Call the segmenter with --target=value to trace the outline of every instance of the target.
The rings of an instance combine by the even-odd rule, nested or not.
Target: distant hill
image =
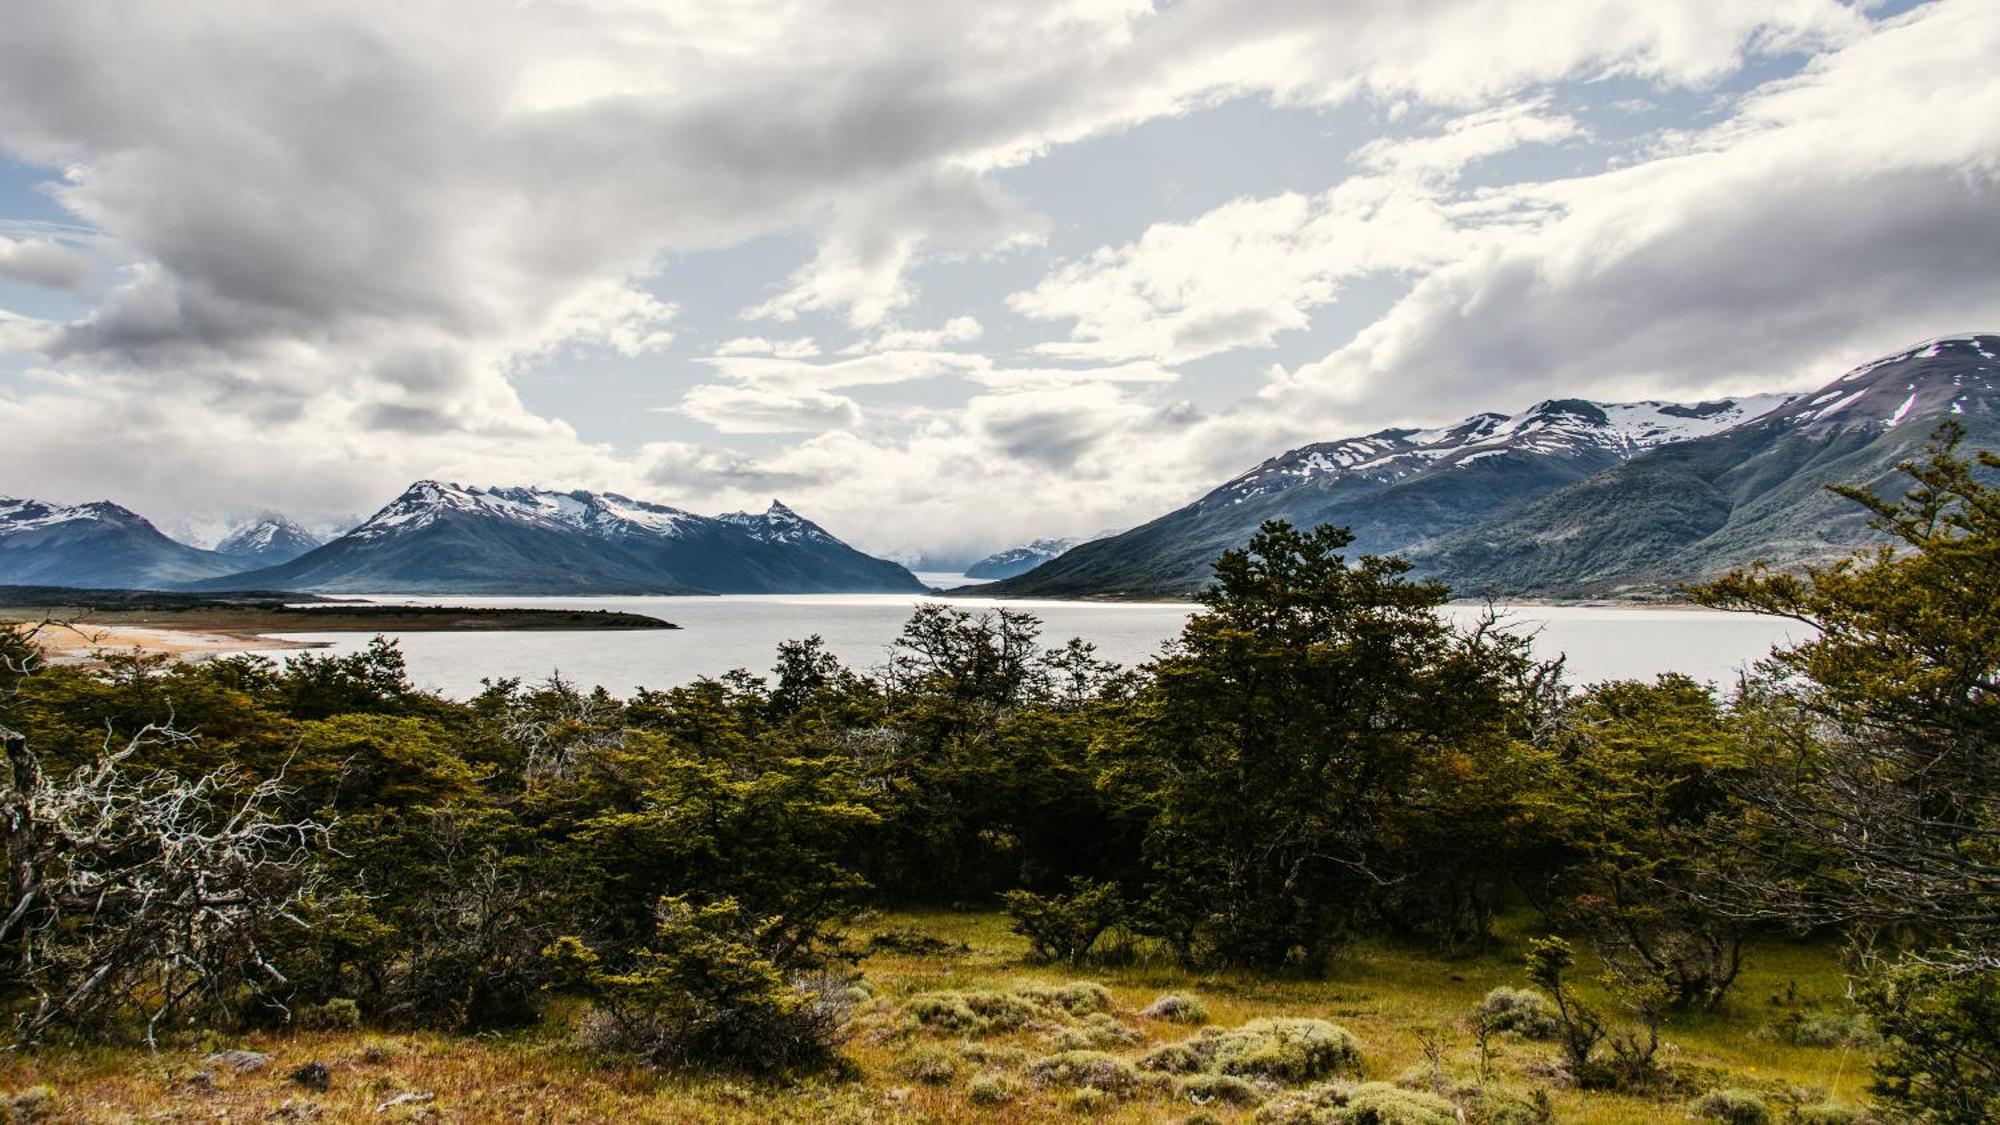
[[[1003,579],[1024,573],[1066,552],[1084,541],[1078,538],[1039,538],[1028,543],[996,552],[967,567],[964,571],[966,577],[984,579]]]
[[[272,514],[234,530],[215,547],[215,552],[238,561],[243,569],[280,564],[291,560],[320,545],[323,540],[282,515]]]
[[[1354,529],[1357,552],[1398,553],[1496,518],[1656,447],[1720,432],[1788,401],[1783,395],[1687,404],[1660,403],[1606,404],[1574,399],[1547,400],[1517,415],[1478,414],[1451,426],[1426,430],[1397,428],[1296,449],[1271,459],[1182,508],[1120,535],[1082,544],[1022,575],[982,587],[980,592],[1010,596],[1186,596],[1207,584],[1213,559],[1224,550],[1243,545],[1263,521],[1280,518],[1305,528],[1333,522]]]
[[[207,590],[244,588],[363,592],[566,594],[570,593],[694,594],[698,593],[920,592],[923,584],[899,565],[862,554],[776,501],[762,514],[736,513],[710,518],[612,493],[558,492],[527,488],[482,488],[422,480],[349,533],[283,564],[197,584]]]
[[[1658,592],[1761,559],[1785,566],[1836,557],[1876,538],[1858,506],[1827,491],[1828,484],[1854,484],[1894,495],[1908,484],[1894,465],[1917,455],[1938,424],[1949,418],[1962,424],[1973,447],[2000,447],[2000,334],[1944,338],[1871,362],[1788,404],[1725,432],[1665,446],[1545,497],[1505,517],[1429,544],[1412,554],[1421,572],[1448,580],[1459,594],[1591,596]]]
[[[0,583],[16,585],[55,585],[90,588],[160,589],[241,570],[239,561],[174,541],[140,515],[107,500],[69,507],[36,500],[0,497]]]

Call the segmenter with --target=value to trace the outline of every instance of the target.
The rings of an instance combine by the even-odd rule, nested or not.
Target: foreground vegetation
[[[1219,561],[1204,611],[1147,667],[1115,669],[1079,643],[1044,648],[1028,615],[921,607],[879,673],[842,668],[814,639],[783,646],[770,678],[740,673],[622,700],[562,683],[497,682],[465,704],[414,691],[389,643],[349,656],[175,664],[128,656],[92,670],[43,667],[31,628],[0,634],[0,824],[7,834],[0,996],[16,1046],[1,1071],[11,1118],[167,1105],[198,1113],[675,1119],[1087,1114],[1391,1125],[1609,1120],[1989,1121],[2000,1112],[2000,703],[2000,498],[1945,437],[1896,503],[1856,493],[1901,545],[1802,577],[1751,571],[1700,592],[1706,601],[1811,621],[1822,633],[1725,695],[1681,677],[1574,687],[1493,621],[1456,631],[1436,612],[1447,594],[1392,559],[1344,557],[1344,531],[1273,526]]]
[[[1084,978],[1106,986],[1117,1022],[1146,1036],[1140,1043],[1110,1043],[1106,1053],[1135,1060],[1198,1031],[1187,1023],[1141,1014],[1162,994],[1195,998],[1206,1010],[1207,1026],[1232,1027],[1267,1017],[1331,1019],[1362,1042],[1362,1068],[1370,1079],[1428,1081],[1434,1044],[1447,1073],[1460,1080],[1478,1075],[1478,1050],[1468,1016],[1492,988],[1519,985],[1522,938],[1503,925],[1503,942],[1489,954],[1444,960],[1424,949],[1368,941],[1347,952],[1322,980],[1189,971],[1170,964],[1095,965],[1079,970],[1037,962],[1002,914],[924,911],[866,918],[851,934],[880,1005],[842,1050],[852,1066],[815,1075],[762,1079],[729,1072],[665,1070],[623,1064],[576,1044],[571,1007],[530,1029],[471,1037],[412,1030],[276,1030],[199,1038],[149,1055],[125,1049],[71,1048],[0,1060],[0,1090],[47,1085],[52,1105],[81,1117],[118,1120],[125,1114],[211,1119],[219,1109],[242,1121],[321,1112],[323,1120],[381,1120],[435,1113],[448,1120],[1036,1120],[1072,1114],[1079,1092],[1031,1079],[1032,1062],[1056,1053],[1059,1037],[1091,1017],[1038,1020],[1049,1025],[971,1034],[937,1027],[904,1032],[896,1018],[915,997],[1053,987]],[[1838,1005],[1844,981],[1830,947],[1781,941],[1755,949],[1736,998],[1721,1011],[1672,1029],[1669,1050],[1689,1068],[1712,1068],[1761,1093],[1777,1120],[1801,1094],[1854,1104],[1865,1101],[1870,1051],[1845,1041],[1793,1046],[1785,1029],[1796,1014]],[[1493,1085],[1525,1100],[1545,1089],[1559,1121],[1663,1122],[1687,1120],[1685,1102],[1566,1088],[1545,1074],[1550,1044],[1503,1033],[1490,1043]],[[1212,1098],[1198,1106],[1185,1091],[1160,1086],[1137,1089],[1092,1111],[1106,1121],[1181,1120],[1203,1112],[1225,1121],[1255,1121],[1257,1109]],[[203,1058],[221,1048],[269,1053],[269,1062],[248,1074]],[[894,952],[869,943],[878,934],[893,946],[915,932],[945,942],[942,952]],[[289,1076],[315,1061],[328,1067],[328,1089],[316,1093]],[[404,1095],[430,1095],[376,1115],[376,1107]]]

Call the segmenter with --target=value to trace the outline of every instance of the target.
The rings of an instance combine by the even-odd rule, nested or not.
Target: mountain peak
[[[277,513],[267,513],[256,520],[237,529],[224,538],[215,548],[217,553],[263,565],[273,565],[288,561],[320,545],[322,540],[284,515]]]
[[[1813,433],[1896,428],[1909,418],[2000,413],[2000,334],[1963,334],[1935,338],[1853,369],[1819,389],[1760,419],[1760,424],[1801,428]]]

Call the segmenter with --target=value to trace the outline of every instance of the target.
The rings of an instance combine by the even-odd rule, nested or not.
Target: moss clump
[[[1109,1013],[1097,1012],[1072,1025],[1059,1029],[1050,1036],[1052,1045],[1061,1050],[1087,1049],[1134,1045],[1144,1040],[1143,1033],[1122,1023]]]
[[[1202,1025],[1209,1021],[1208,1009],[1198,998],[1176,994],[1167,994],[1157,998],[1140,1013],[1142,1017],[1190,1025]]]
[[[1689,1109],[1691,1115],[1701,1119],[1723,1122],[1727,1125],[1766,1125],[1773,1120],[1771,1111],[1761,1096],[1752,1091],[1738,1088],[1716,1088],[1705,1093],[1691,1103]]]
[[[1040,1086],[1062,1088],[1092,1088],[1109,1093],[1124,1094],[1136,1090],[1141,1083],[1141,1076],[1129,1061],[1104,1052],[1088,1050],[1074,1050],[1061,1052],[1035,1061],[1028,1068],[1029,1077]]]
[[[1019,1094],[1019,1084],[1012,1076],[999,1072],[989,1072],[977,1074],[968,1084],[966,1092],[967,1099],[974,1104],[987,1106],[1005,1104],[1015,1100]]]
[[[1117,1095],[1103,1089],[1094,1087],[1084,1087],[1076,1091],[1070,1100],[1069,1107],[1073,1113],[1089,1116],[1094,1115],[1106,1109],[1115,1101]]]
[[[1074,981],[1055,986],[1028,986],[1018,989],[1013,995],[1039,1006],[1059,1009],[1075,1016],[1110,1011],[1113,999],[1107,988],[1094,982]]]
[[[946,1085],[956,1080],[964,1064],[957,1052],[934,1044],[926,1044],[918,1047],[895,1061],[892,1068],[899,1076],[928,1085]]]
[[[1792,1013],[1774,1027],[1781,1041],[1795,1046],[1824,1048],[1849,1047],[1864,1048],[1880,1044],[1880,1035],[1864,1012],[1817,1009]]]
[[[1193,1038],[1156,1049],[1142,1057],[1139,1064],[1146,1069],[1177,1074],[1207,1073],[1266,1079],[1283,1084],[1301,1084],[1345,1073],[1358,1073],[1360,1066],[1360,1042],[1346,1029],[1319,1019],[1263,1018],[1226,1031],[1207,1030]]]
[[[1560,1024],[1547,998],[1540,991],[1502,986],[1490,991],[1472,1011],[1471,1019],[1475,1026],[1483,1026],[1493,1031],[1514,1034],[1530,1040],[1546,1040],[1554,1038],[1560,1030]]]
[[[1232,1075],[1195,1074],[1180,1080],[1179,1087],[1183,1095],[1194,1104],[1203,1105],[1218,1103],[1241,1107],[1253,1107],[1261,1104],[1265,1099],[1263,1092],[1250,1082]]]
[[[1283,1094],[1266,1103],[1254,1118],[1261,1125],[1459,1125],[1456,1107],[1447,1099],[1425,1092],[1408,1090],[1386,1083],[1369,1083],[1353,1086],[1333,1082]]]
[[[982,1030],[985,1022],[972,1010],[963,993],[947,992],[922,993],[911,997],[905,1004],[905,1011],[922,1025],[928,1029],[962,1032]]]

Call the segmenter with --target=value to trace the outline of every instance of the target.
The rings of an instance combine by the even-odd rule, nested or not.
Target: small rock
[[[288,1076],[293,1083],[314,1091],[325,1092],[330,1086],[330,1070],[323,1062],[311,1061],[291,1071]]]
[[[376,1108],[375,1113],[386,1113],[392,1109],[405,1106],[426,1104],[434,1100],[435,1095],[429,1092],[419,1091],[407,1091],[380,1103]]]
[[[316,1121],[323,1115],[324,1108],[314,1102],[288,1098],[268,1114],[266,1119],[272,1121]]]
[[[271,1056],[265,1053],[244,1049],[234,1049],[210,1053],[203,1061],[212,1064],[226,1066],[239,1073],[248,1073],[260,1070],[269,1064]]]

